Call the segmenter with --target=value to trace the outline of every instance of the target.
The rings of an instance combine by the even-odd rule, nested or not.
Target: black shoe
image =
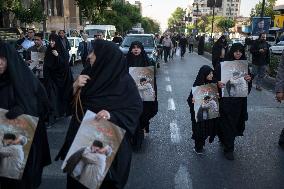
[[[226,159],[231,161],[234,160],[234,156],[233,152],[225,152],[224,155]]]

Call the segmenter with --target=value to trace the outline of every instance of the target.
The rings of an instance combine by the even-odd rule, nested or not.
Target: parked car
[[[154,35],[150,34],[129,34],[127,35],[126,35],[122,43],[121,44],[120,49],[123,53],[125,55],[128,53],[131,43],[135,41],[139,41],[142,43],[147,54],[150,59],[150,61],[154,61],[154,65],[158,66],[157,46],[155,43],[154,39]]]
[[[81,60],[81,58],[78,52],[79,43],[82,41],[82,38],[76,37],[67,37],[68,40],[70,44],[71,50],[69,52],[70,57],[69,60],[70,65],[74,65],[74,63]]]
[[[278,43],[274,45],[269,48],[270,49],[270,53],[273,54],[281,54],[284,49],[284,41],[282,41],[278,42]]]
[[[275,36],[271,35],[267,35],[266,38],[267,43],[271,46],[275,45],[276,44],[276,40]]]

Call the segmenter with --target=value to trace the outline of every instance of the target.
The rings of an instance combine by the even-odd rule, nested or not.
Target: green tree
[[[160,31],[160,26],[158,22],[148,17],[143,17],[142,20],[142,28],[143,28],[145,33],[159,33]]]
[[[275,7],[276,0],[266,0],[264,10],[264,16],[266,16],[271,17],[272,21],[274,18],[275,13],[276,15],[276,11],[273,10],[274,5]],[[254,17],[261,16],[262,5],[262,1],[260,2],[254,6],[256,7],[251,10],[251,15],[250,13],[251,20]]]
[[[9,27],[9,19],[8,19],[11,12],[12,14],[14,11],[15,10],[20,6],[21,2],[20,0],[0,0],[0,17],[1,19],[0,23],[0,27]]]
[[[186,15],[186,11],[181,8],[182,7],[177,7],[175,11],[171,14],[171,16],[168,20],[168,28],[178,28],[178,31],[184,31],[185,27],[186,27],[185,24],[184,19]]]
[[[24,8],[22,4],[16,8],[13,12],[15,13],[15,17],[21,22],[27,24],[29,24],[35,22],[40,22],[46,19],[46,15],[44,15],[43,7],[40,0],[33,0],[30,5],[29,8]]]
[[[229,28],[231,28],[235,26],[235,22],[231,19],[227,18],[224,18],[220,20],[217,22],[217,27],[218,27],[224,32],[228,32],[229,30]]]
[[[99,22],[103,20],[104,10],[105,12],[106,8],[110,6],[112,1],[113,0],[75,0],[76,4],[80,9],[84,17],[85,17],[90,21],[93,23],[97,24]]]

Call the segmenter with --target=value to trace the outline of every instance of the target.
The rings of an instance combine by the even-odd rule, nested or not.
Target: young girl
[[[141,116],[140,117],[140,127],[136,133],[136,135],[134,141],[134,147],[140,148],[143,140],[144,134],[145,131],[145,134],[149,133],[149,129],[150,119],[154,117],[157,114],[158,110],[157,91],[156,78],[154,75],[154,91],[152,91],[156,94],[152,95],[148,95],[153,98],[153,95],[154,97],[154,101],[145,101],[145,99],[141,99],[143,100],[143,112]],[[150,61],[145,51],[142,43],[138,41],[134,41],[131,45],[128,52],[127,56],[126,56],[128,67],[143,67],[154,66]]]
[[[202,154],[204,145],[205,145],[205,141],[209,136],[209,142],[212,143],[216,134],[217,122],[217,118],[208,120],[203,120],[199,122],[196,121],[195,116],[194,105],[194,101],[192,91],[191,91],[187,101],[190,108],[193,136],[192,134],[192,139],[195,140],[195,145],[194,149],[196,153],[201,154]],[[193,87],[204,85],[211,83],[213,83],[213,70],[210,66],[205,65],[200,68],[200,69],[193,85]]]
[[[235,136],[242,136],[245,129],[245,123],[248,119],[247,108],[247,97],[220,97],[220,130],[219,137],[224,146],[224,154],[227,160],[234,160],[234,153],[233,155]],[[226,61],[241,60],[246,60],[245,53],[245,49],[243,45],[239,43],[235,43],[237,44],[233,44],[230,50],[225,59]],[[220,89],[225,87],[225,84],[220,82],[221,80],[221,70],[219,65],[216,70],[217,72],[218,86]],[[248,74],[243,77],[248,83],[249,93],[252,85],[252,77],[248,69]]]

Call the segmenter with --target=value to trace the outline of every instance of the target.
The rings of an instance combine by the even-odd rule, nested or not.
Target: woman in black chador
[[[191,91],[187,101],[190,108],[191,117],[192,125],[192,132],[193,130],[192,138],[195,142],[195,145],[194,150],[199,154],[203,153],[203,148],[205,144],[205,140],[209,137],[209,142],[212,143],[216,135],[217,121],[218,118],[207,120],[202,120],[198,122],[195,118],[194,103],[193,95]],[[193,85],[193,87],[204,85],[211,83],[213,83],[213,70],[210,66],[205,65],[200,68],[200,69]]]
[[[234,142],[236,136],[242,136],[245,129],[245,123],[248,119],[247,106],[247,97],[220,97],[220,129],[218,133],[219,138],[221,143],[222,142],[224,146],[224,153],[225,157],[229,160],[234,160]],[[246,60],[245,49],[243,45],[239,43],[235,43],[237,44],[233,44],[230,50],[225,59],[226,61],[241,60]],[[216,69],[217,73],[218,84],[219,88],[224,88],[225,84],[220,82],[221,80],[221,69],[219,64]],[[249,89],[249,93],[252,85],[252,76],[248,69],[248,75],[244,76],[244,78],[248,83]]]
[[[204,53],[205,38],[203,34],[202,36],[199,37],[198,44],[198,55],[203,55]]]
[[[73,77],[70,69],[68,63],[68,58],[69,56],[64,49],[59,37],[55,34],[51,34],[49,38],[50,45],[47,48],[44,61],[43,72],[45,83],[45,87],[48,93],[48,96],[51,103],[52,109],[49,122],[52,123],[56,120],[54,119],[65,115],[67,109],[66,94],[66,90],[72,86],[73,81]]]
[[[144,137],[144,131],[146,134],[149,133],[149,129],[150,119],[154,117],[157,113],[158,111],[157,90],[156,80],[155,71],[154,73],[154,90],[155,100],[153,101],[143,101],[143,112],[141,116],[140,117],[140,126],[136,133],[136,135],[133,140],[133,143],[134,147],[140,148]],[[142,43],[138,41],[134,41],[131,45],[128,52],[127,56],[126,56],[128,67],[143,67],[154,66],[155,69],[155,64],[151,63],[145,51]]]
[[[214,69],[215,69],[217,64],[220,64],[224,59],[228,49],[226,38],[223,34],[214,44],[212,50],[212,64]]]
[[[0,189],[33,189],[40,186],[43,167],[51,163],[49,148],[47,137],[46,129],[43,122],[45,114],[48,113],[48,99],[45,91],[43,87],[26,65],[22,58],[18,55],[17,51],[7,44],[0,41],[0,107],[9,111],[6,114],[6,118],[10,119],[14,119],[23,114],[31,115],[39,118],[38,126],[36,130],[31,148],[23,175],[22,180],[16,180],[0,177]]]
[[[87,56],[90,63],[82,72],[71,88],[71,94],[74,94],[73,102],[72,117],[68,131],[65,140],[64,144],[55,160],[59,159],[64,160],[79,128],[84,113],[88,110],[90,110],[97,113],[97,119],[107,119],[127,131],[114,160],[102,184],[101,189],[119,189],[123,188],[127,181],[130,168],[132,151],[129,142],[131,136],[133,136],[137,128],[140,115],[142,111],[142,102],[137,89],[136,84],[128,72],[126,61],[123,54],[119,49],[115,43],[97,39],[94,43],[92,52]],[[67,174],[67,189],[75,189],[86,188]]]

